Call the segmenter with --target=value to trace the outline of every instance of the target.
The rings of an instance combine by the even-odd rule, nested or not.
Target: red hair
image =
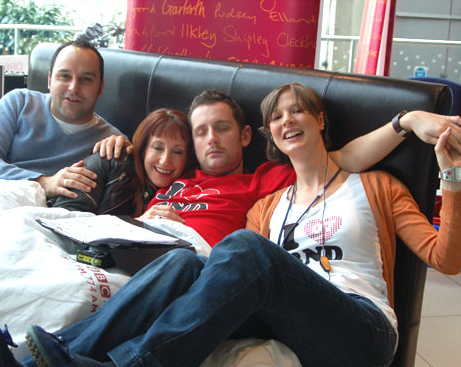
[[[133,187],[135,195],[134,199],[135,205],[135,216],[141,215],[144,209],[143,191],[147,184],[152,185],[147,178],[143,163],[148,142],[153,135],[157,136],[176,137],[178,132],[187,145],[187,159],[186,170],[191,162],[191,135],[190,128],[187,121],[187,116],[182,112],[177,110],[162,108],[152,112],[140,123],[133,136],[133,155],[135,171],[135,177],[133,181]]]

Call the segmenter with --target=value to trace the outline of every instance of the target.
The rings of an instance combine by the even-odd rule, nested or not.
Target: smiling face
[[[171,136],[167,135],[160,136],[152,135],[149,140],[146,149],[143,163],[146,174],[151,183],[155,185],[157,188],[169,186],[172,182],[182,174],[185,168],[187,161],[187,144],[179,132]]]
[[[269,118],[269,128],[275,144],[281,151],[292,159],[300,158],[305,159],[318,149],[323,147],[323,141],[321,136],[321,132],[324,128],[324,122],[322,111],[319,116],[315,117],[303,108],[290,90],[285,90],[278,98],[273,111]]]
[[[242,149],[250,143],[251,137],[251,127],[245,126],[241,131],[233,115],[231,108],[225,103],[221,102],[217,102],[212,104],[204,104],[194,109],[190,117],[194,145],[196,156],[202,170],[207,174],[216,176],[242,173],[243,169],[242,157],[243,153]]]
[[[97,55],[90,49],[71,46],[67,46],[61,50],[57,56],[52,73],[48,77],[48,85],[51,95],[51,112],[59,119],[65,122],[75,124],[82,124],[88,122],[93,118],[94,106],[98,97],[102,94],[103,86],[99,69],[99,60]]]

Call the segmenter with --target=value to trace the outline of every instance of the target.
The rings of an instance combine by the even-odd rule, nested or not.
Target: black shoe
[[[18,345],[14,343],[6,325],[4,330],[0,330],[0,367],[14,367],[23,366],[17,361],[16,361],[9,347],[17,347]]]
[[[47,332],[39,326],[31,325],[27,332],[26,341],[33,357],[38,367],[72,367],[76,366],[87,367],[95,367],[108,366],[106,364],[84,357],[70,351],[63,339]]]

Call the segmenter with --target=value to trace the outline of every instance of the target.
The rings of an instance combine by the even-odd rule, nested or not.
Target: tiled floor
[[[423,303],[421,324],[418,341],[417,353],[415,367],[461,367],[461,274],[453,276],[447,276],[439,273],[433,269],[428,269]]]

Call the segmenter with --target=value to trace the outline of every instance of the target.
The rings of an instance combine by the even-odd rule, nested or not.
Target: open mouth
[[[65,97],[65,100],[69,101],[71,103],[77,103],[81,102],[80,100],[75,98],[69,97]]]
[[[163,175],[169,175],[174,171],[172,170],[165,170],[161,168],[158,167],[154,167],[154,169],[158,172]]]
[[[289,132],[284,135],[284,139],[288,139],[293,138],[297,136],[302,135],[302,131],[292,131],[290,132]]]

